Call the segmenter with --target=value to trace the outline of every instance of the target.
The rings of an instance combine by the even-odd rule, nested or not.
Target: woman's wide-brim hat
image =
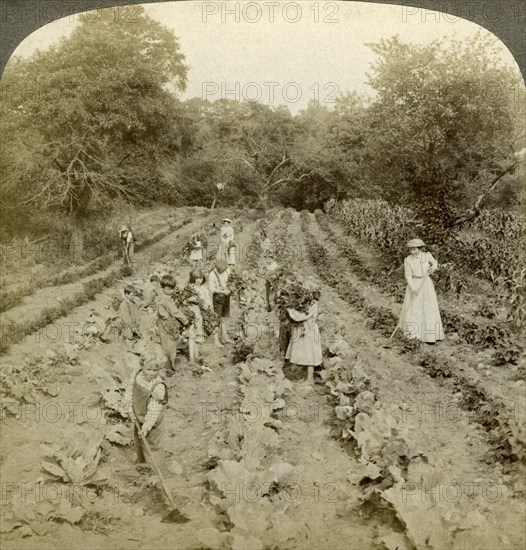
[[[223,218],[222,220],[223,222],[227,222],[231,223],[231,220],[228,218]]]
[[[420,239],[412,239],[406,244],[407,248],[416,248],[425,246],[425,243]]]
[[[121,225],[120,231],[121,233],[125,231],[128,231],[129,230],[128,226],[124,225],[122,227]]]

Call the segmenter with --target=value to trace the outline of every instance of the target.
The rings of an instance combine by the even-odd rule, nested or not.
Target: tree
[[[162,160],[180,149],[176,123],[180,109],[172,92],[185,89],[187,69],[176,38],[171,31],[149,18],[141,7],[139,16],[132,20],[115,20],[113,10],[101,10],[102,16],[97,22],[83,22],[70,36],[44,52],[37,51],[29,60],[14,59],[7,65],[3,80],[4,87],[14,91],[2,97],[2,132],[7,141],[4,170],[8,176],[1,192],[10,208],[19,209],[25,207],[45,208],[67,213],[72,223],[72,246],[75,260],[82,257],[82,225],[92,199],[102,204],[109,198],[119,196],[138,201],[159,197],[163,192],[158,188],[157,167]],[[36,83],[36,94],[24,97],[20,92],[29,88],[32,82]]]
[[[369,151],[369,161],[366,165],[369,179],[383,182],[383,196],[391,200],[412,204],[426,223],[436,241],[447,237],[448,229],[469,215],[459,213],[456,205],[460,204],[464,210],[476,211],[487,192],[491,192],[506,174],[513,173],[517,164],[514,152],[521,137],[515,128],[513,99],[520,78],[516,71],[503,65],[496,53],[494,40],[478,35],[469,41],[435,41],[427,45],[404,44],[396,37],[370,45],[378,57],[368,81],[378,94],[369,111],[371,131],[366,147]],[[483,190],[472,205],[466,203],[466,190],[475,185]]]
[[[268,206],[279,187],[302,176],[302,172],[293,163],[289,152],[296,135],[296,124],[288,109],[281,107],[276,109],[254,102],[238,102],[230,100],[220,100],[213,103],[193,100],[187,104],[189,109],[199,109],[198,121],[193,128],[193,154],[185,163],[186,172],[183,177],[186,181],[190,177],[206,194],[205,202],[209,204],[217,182],[224,183],[225,189],[221,199],[229,203],[238,200],[241,204]]]

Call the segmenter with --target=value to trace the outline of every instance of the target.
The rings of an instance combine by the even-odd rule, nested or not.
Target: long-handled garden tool
[[[129,257],[128,248],[126,244],[124,244],[124,252],[127,264],[130,269],[132,268],[130,259]]]
[[[395,328],[391,334],[386,344],[383,345],[384,348],[389,349],[391,346],[391,341],[395,334],[402,324],[402,320],[404,317],[405,310],[402,310],[399,320]],[[423,278],[421,283],[416,293],[411,296],[409,302],[407,303],[406,310],[410,306],[413,300],[418,294],[422,288],[429,273],[426,273]]]
[[[133,272],[133,270],[131,262],[129,257],[128,250],[126,244],[123,245],[123,250],[127,265],[127,273],[124,274],[127,275],[131,275]]]
[[[158,476],[165,494],[170,505],[170,510],[163,518],[160,522],[167,523],[185,523],[191,520],[177,508],[174,501],[166,486],[166,484],[160,469],[156,463],[152,451],[145,437],[141,434],[140,427],[135,420],[134,424],[141,440],[145,448],[155,471]]]

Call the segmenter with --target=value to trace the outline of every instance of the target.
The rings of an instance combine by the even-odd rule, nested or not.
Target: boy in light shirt
[[[231,292],[228,286],[229,271],[227,264],[224,260],[217,260],[214,268],[211,272],[208,278],[209,287],[212,298],[214,312],[219,316],[219,332],[215,334],[215,343],[217,347],[222,347],[224,344],[232,342],[227,335],[225,319],[230,316],[230,296]]]

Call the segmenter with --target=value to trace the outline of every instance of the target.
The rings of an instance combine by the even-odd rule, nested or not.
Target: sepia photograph
[[[526,3],[475,0],[424,7],[361,1],[174,1],[141,3],[1,0],[2,56],[0,93],[0,549],[4,550],[526,550],[526,239],[526,86],[516,48],[489,28],[520,27]]]

